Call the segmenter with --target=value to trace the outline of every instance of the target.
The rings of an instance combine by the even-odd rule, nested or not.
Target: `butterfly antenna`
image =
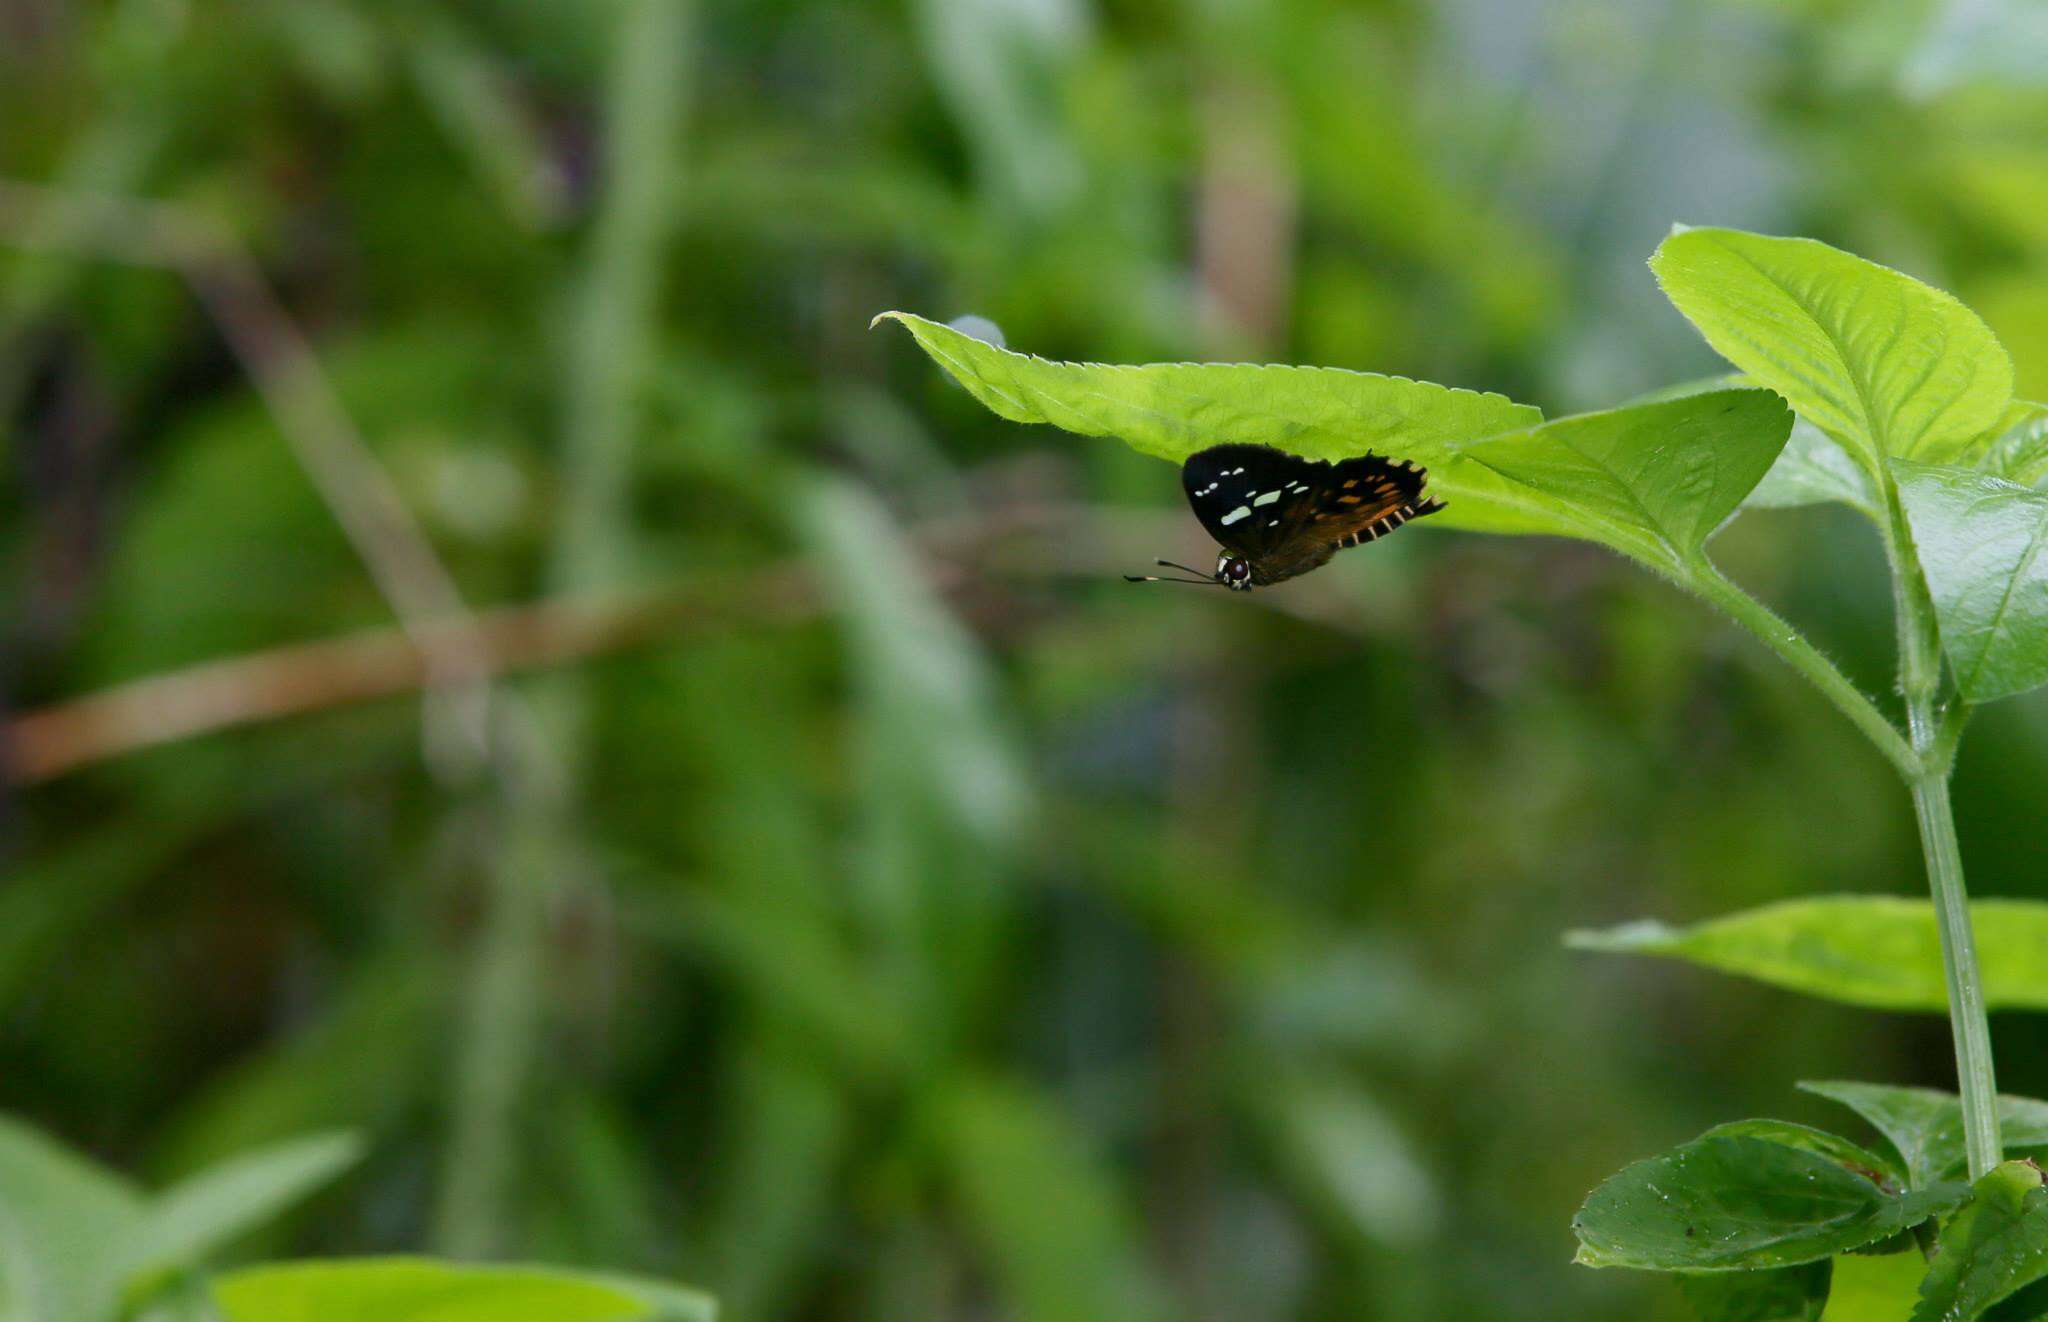
[[[1143,576],[1123,575],[1127,582],[1163,582],[1182,583],[1199,586],[1221,586],[1220,581],[1193,568],[1170,561],[1159,560],[1155,563],[1162,567],[1172,567],[1197,576],[1193,578],[1176,578],[1161,576]]]

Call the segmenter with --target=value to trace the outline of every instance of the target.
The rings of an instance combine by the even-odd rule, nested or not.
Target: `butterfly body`
[[[1263,445],[1229,444],[1211,447],[1187,458],[1182,470],[1183,485],[1192,511],[1221,547],[1214,581],[1237,591],[1272,585],[1308,572],[1328,562],[1338,550],[1375,540],[1409,521],[1442,510],[1443,503],[1423,496],[1426,471],[1372,454],[1331,463],[1307,459]]]

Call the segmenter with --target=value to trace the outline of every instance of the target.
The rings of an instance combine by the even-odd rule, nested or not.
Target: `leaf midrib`
[[[1746,264],[1767,282],[1780,290],[1821,331],[1835,351],[1854,390],[1875,455],[1869,458],[1880,465],[1890,452],[1889,430],[1880,424],[1873,406],[1872,385],[1865,380],[1846,344],[1836,329],[1825,322],[1799,293],[1748,255],[1716,238],[1716,245]]]

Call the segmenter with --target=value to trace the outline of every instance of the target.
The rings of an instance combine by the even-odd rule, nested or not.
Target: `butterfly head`
[[[1215,579],[1231,590],[1248,591],[1252,586],[1251,565],[1246,557],[1223,551],[1219,556]]]

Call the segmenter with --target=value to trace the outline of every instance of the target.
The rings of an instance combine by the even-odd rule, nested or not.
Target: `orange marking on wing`
[[[1369,505],[1359,496],[1339,495],[1335,506],[1319,511],[1314,518],[1314,526],[1325,535],[1336,548],[1341,549],[1374,541],[1398,528],[1419,512],[1428,512],[1428,508],[1411,505],[1396,491],[1381,492]]]

